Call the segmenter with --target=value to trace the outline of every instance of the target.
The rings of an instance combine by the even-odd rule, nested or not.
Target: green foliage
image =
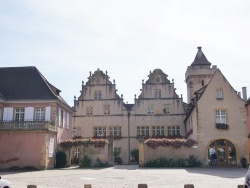
[[[121,157],[116,157],[114,158],[114,162],[118,163],[116,164],[121,164],[122,162],[122,161]]]
[[[246,168],[247,166],[247,159],[245,158],[241,158],[241,163],[243,168]]]
[[[83,157],[84,158],[80,160],[81,167],[90,167],[91,165],[91,159],[87,156],[86,155]]]
[[[130,153],[132,157],[134,160],[135,161],[138,163],[139,163],[139,150],[137,149],[133,149]]]
[[[61,168],[65,167],[65,166],[67,162],[66,158],[66,154],[62,151],[58,151],[56,154],[56,168]]]
[[[175,161],[173,158],[169,158],[169,159],[163,157],[159,157],[159,158],[152,160],[147,161],[145,165],[147,167],[197,167],[201,166],[201,162],[196,160],[196,159],[192,157],[185,159],[182,158]]]
[[[114,149],[113,156],[114,154],[114,158],[118,157],[120,155],[120,151],[118,149]]]
[[[96,161],[95,167],[108,167],[109,166],[108,162],[103,163],[105,162],[101,162],[103,161],[99,158],[97,158]]]

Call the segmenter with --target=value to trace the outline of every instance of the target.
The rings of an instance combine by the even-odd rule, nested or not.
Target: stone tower
[[[211,79],[217,68],[217,66],[212,66],[212,69],[211,66],[210,68],[211,64],[207,59],[201,49],[203,47],[197,47],[198,49],[198,51],[193,62],[190,66],[189,65],[185,74],[185,79],[187,86],[187,102],[190,103],[192,98],[195,96],[194,93],[208,84]]]

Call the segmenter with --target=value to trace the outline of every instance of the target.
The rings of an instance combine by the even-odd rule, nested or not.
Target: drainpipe
[[[128,155],[129,153],[128,157],[129,163],[127,164],[130,164],[130,111],[128,111]]]

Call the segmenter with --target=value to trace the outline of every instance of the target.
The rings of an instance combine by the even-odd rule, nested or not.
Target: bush
[[[139,163],[139,150],[137,149],[133,149],[130,153],[132,157],[134,160],[135,161],[138,163]]]
[[[192,157],[193,158],[182,159],[184,158],[179,159],[175,161],[173,158],[169,158],[169,159],[163,157],[159,157],[159,158],[152,160],[147,161],[145,164],[146,167],[197,167],[201,166],[201,162],[196,160],[196,159]]]
[[[65,166],[67,162],[66,158],[66,154],[62,151],[58,151],[56,154],[56,168],[61,168],[65,167]]]
[[[241,158],[241,163],[243,168],[246,168],[247,166],[247,159],[245,158]]]
[[[91,165],[91,159],[87,156],[86,155],[83,157],[84,158],[80,160],[81,167],[90,167]]]
[[[95,167],[105,167],[109,166],[108,162],[104,162],[106,163],[102,162],[102,160],[98,158],[97,157]]]
[[[122,162],[122,161],[121,157],[116,157],[114,158],[114,162],[118,163],[116,164],[121,164]]]

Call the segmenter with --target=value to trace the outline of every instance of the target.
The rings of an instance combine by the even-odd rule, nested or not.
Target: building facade
[[[114,139],[114,148],[120,151],[120,155],[123,164],[130,164],[131,160],[130,152],[134,149],[138,149],[139,144],[138,137],[143,135],[145,139],[150,138],[186,138],[196,140],[197,144],[192,150],[191,154],[200,160],[204,166],[210,165],[210,155],[215,152],[218,157],[218,166],[240,166],[240,162],[243,157],[249,159],[248,134],[246,123],[246,115],[245,102],[233,88],[218,68],[210,63],[205,56],[200,47],[198,47],[198,51],[192,64],[187,69],[185,77],[187,85],[187,96],[188,104],[184,103],[182,96],[176,95],[174,81],[168,80],[167,75],[160,69],[156,69],[148,74],[148,80],[142,82],[141,95],[135,96],[133,104],[124,104],[122,95],[117,96],[115,81],[111,82],[108,75],[99,69],[89,76],[86,84],[82,83],[82,90],[80,96],[76,98],[74,103],[75,113],[73,117],[74,133],[74,137],[79,138],[105,137],[112,136]],[[160,156],[171,152],[171,157],[174,152],[168,149],[168,153],[164,152],[158,151],[154,153],[145,153],[145,155]],[[145,158],[149,159],[152,157],[148,156]]]
[[[44,169],[53,168],[55,165],[55,155],[58,143],[62,140],[71,139],[72,135],[72,121],[73,109],[64,101],[60,95],[60,90],[49,83],[36,67],[6,67],[4,68],[0,68],[0,154],[0,169],[7,169],[13,167],[33,167],[39,169]]]

